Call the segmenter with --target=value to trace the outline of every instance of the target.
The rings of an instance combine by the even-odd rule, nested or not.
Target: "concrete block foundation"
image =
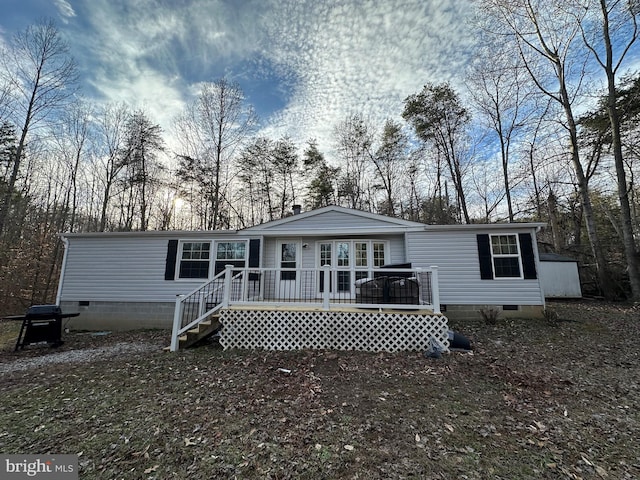
[[[171,329],[174,315],[175,303],[167,302],[115,302],[93,301],[88,302],[64,301],[61,304],[62,311],[66,313],[80,312],[80,316],[63,320],[63,327],[72,330],[114,330],[118,331],[144,329]]]
[[[542,318],[543,314],[544,306],[540,305],[477,305],[443,305],[443,313],[451,320],[475,320],[482,319],[481,310],[487,311],[491,309],[498,311],[498,318],[519,318],[523,319],[530,318]]]

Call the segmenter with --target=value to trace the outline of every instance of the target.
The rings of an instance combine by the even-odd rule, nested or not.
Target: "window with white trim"
[[[220,241],[216,243],[215,274],[217,274],[225,269],[225,265],[232,265],[236,267],[246,267],[247,255],[247,241],[230,241],[226,242]]]
[[[182,279],[205,279],[209,277],[210,256],[211,242],[189,242],[181,242],[180,259],[178,277]]]
[[[386,244],[382,242],[372,242],[373,254],[373,267],[381,267],[387,263],[385,256]]]
[[[493,268],[495,278],[522,278],[522,271],[519,247],[518,239],[518,235],[491,235],[491,249]]]

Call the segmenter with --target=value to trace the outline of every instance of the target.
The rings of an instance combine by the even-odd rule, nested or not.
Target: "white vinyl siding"
[[[125,301],[147,302],[155,301],[170,302],[175,301],[176,295],[186,293],[203,283],[202,279],[167,281],[164,277],[169,238],[153,237],[106,237],[70,238],[61,295],[62,301]],[[176,263],[179,262],[180,251]]]
[[[320,232],[323,230],[341,230],[348,232],[355,229],[396,228],[404,228],[392,219],[386,220],[383,218],[371,218],[364,216],[355,215],[347,212],[330,211],[319,214],[300,218],[290,217],[291,221],[285,223],[255,227],[248,230],[258,230],[262,229],[271,233],[281,231],[291,234],[296,230],[317,230]]]
[[[168,245],[170,239],[180,240],[177,234],[173,236],[169,233],[166,237],[158,235],[137,235],[69,237],[66,268],[60,293],[62,301],[158,302],[175,302],[176,295],[185,294],[203,284],[207,279],[185,279],[165,280],[165,273]],[[229,241],[228,235],[224,240],[212,238],[206,240],[201,238],[185,240],[195,242],[209,242],[214,245],[215,240]],[[179,246],[176,261],[176,271],[178,270],[182,251]]]
[[[524,305],[540,305],[544,304],[538,279],[526,280],[520,278],[504,279],[497,281],[481,280],[476,234],[480,233],[495,234],[494,232],[484,232],[472,229],[468,231],[457,230],[407,233],[407,257],[414,267],[438,266],[441,304],[457,304],[461,305],[488,304],[503,305],[507,304]],[[509,235],[520,233],[534,233],[533,229],[525,229],[515,232],[510,228]]]

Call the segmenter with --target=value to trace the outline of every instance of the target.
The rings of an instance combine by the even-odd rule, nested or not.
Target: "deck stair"
[[[189,330],[179,337],[179,348],[182,349],[187,348],[207,338],[220,329],[221,325],[218,315],[213,315],[208,319],[204,320],[199,323],[193,328]]]

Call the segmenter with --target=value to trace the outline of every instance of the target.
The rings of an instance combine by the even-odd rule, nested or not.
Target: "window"
[[[246,257],[246,242],[218,242],[217,245],[216,256],[216,260],[244,260]]]
[[[332,255],[331,251],[332,243],[322,243],[320,246],[320,266],[331,265],[332,263]]]
[[[197,279],[208,278],[209,274],[210,256],[210,242],[183,242],[182,246],[179,269],[179,278],[192,279]]]
[[[338,242],[336,246],[337,252],[337,267],[348,267],[350,264],[350,242]]]
[[[367,269],[369,262],[368,248],[369,244],[368,242],[355,242],[355,265],[356,269],[355,276],[355,280],[365,279],[369,277],[369,273]]]
[[[491,250],[494,273],[495,278],[517,278],[521,277],[521,269],[517,235],[491,235]]]
[[[368,243],[362,242],[355,242],[355,252],[356,256],[355,258],[355,262],[356,267],[367,267],[368,265],[367,247]]]
[[[373,267],[380,267],[386,264],[385,257],[385,244],[380,242],[373,242]]]
[[[225,269],[225,265],[231,265],[244,268],[246,266],[247,252],[247,241],[238,241],[234,242],[216,242],[215,274],[217,275]]]

